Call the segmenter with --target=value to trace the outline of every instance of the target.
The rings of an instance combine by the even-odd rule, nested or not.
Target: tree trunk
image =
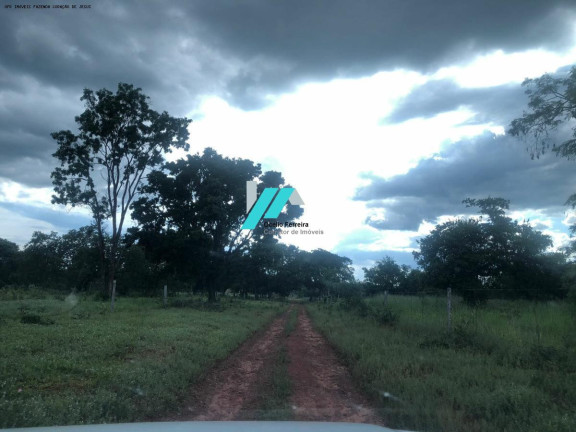
[[[107,264],[104,238],[104,234],[102,228],[102,219],[98,214],[95,218],[96,222],[98,237],[98,243],[100,255],[101,268],[102,276],[102,281],[103,285],[102,288],[104,293],[108,292],[110,296],[111,292],[112,286],[108,277],[109,272],[108,271],[109,269]]]
[[[115,276],[115,266],[112,260],[111,260],[110,264],[110,268],[108,276],[108,290],[110,298],[112,297],[112,288]]]
[[[112,285],[114,280],[116,276],[115,271],[118,264],[117,259],[118,247],[119,237],[112,235],[112,242],[110,250],[109,263],[109,272],[108,276],[109,288],[109,292],[110,298],[112,295]]]

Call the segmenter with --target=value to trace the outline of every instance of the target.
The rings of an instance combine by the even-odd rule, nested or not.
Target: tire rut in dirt
[[[368,400],[355,388],[353,380],[348,370],[342,363],[332,348],[320,333],[315,330],[309,317],[304,308],[300,307],[296,329],[292,332],[287,341],[287,350],[289,359],[288,370],[292,385],[292,396],[291,400],[296,420],[319,421],[338,421],[360,423],[382,424],[381,420],[370,406]]]
[[[259,375],[265,365],[271,361],[277,351],[278,345],[282,337],[287,317],[287,311],[275,319],[264,332],[260,332],[243,344],[229,357],[216,367],[198,384],[193,389],[181,412],[166,419],[171,421],[204,420],[213,420],[222,421],[239,419],[245,406],[251,404],[255,394]]]

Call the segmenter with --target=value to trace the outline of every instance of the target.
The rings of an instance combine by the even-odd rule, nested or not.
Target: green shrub
[[[346,299],[340,303],[340,309],[347,312],[351,312],[362,318],[369,318],[375,320],[378,324],[392,326],[396,325],[400,316],[389,307],[383,303],[373,303],[369,304],[362,298],[358,296],[354,296]]]
[[[24,324],[29,324],[48,325],[52,325],[55,323],[54,320],[34,314],[26,314],[21,317],[20,322]]]
[[[353,296],[347,298],[340,303],[340,308],[345,311],[355,312],[354,313],[361,317],[366,317],[369,313],[369,308],[365,301],[361,297],[357,296]]]
[[[208,302],[201,298],[195,297],[178,297],[174,298],[170,298],[167,304],[171,307],[182,308],[189,308],[198,310],[211,311],[217,311],[217,312],[226,310],[227,306],[222,302],[218,301],[214,302]]]
[[[396,325],[399,319],[399,315],[388,307],[384,305],[380,305],[378,306],[374,306],[370,308],[370,315],[375,319],[378,324],[392,326]]]

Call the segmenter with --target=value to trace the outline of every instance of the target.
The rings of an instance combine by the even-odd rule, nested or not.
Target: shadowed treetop
[[[576,159],[576,126],[573,121],[576,117],[576,67],[572,67],[570,71],[566,77],[557,77],[549,74],[545,74],[538,78],[525,80],[522,85],[526,87],[525,93],[529,96],[528,112],[524,111],[522,117],[513,120],[508,131],[512,136],[533,136],[535,140],[529,149],[532,158],[537,158],[552,146],[552,150],[559,156],[572,160]],[[559,144],[551,142],[550,133],[566,123],[572,123],[572,136]]]

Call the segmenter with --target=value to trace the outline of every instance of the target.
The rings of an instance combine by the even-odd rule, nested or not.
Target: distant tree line
[[[245,253],[231,254],[221,261],[212,259],[210,247],[202,249],[202,243],[196,244],[194,239],[179,238],[173,234],[162,242],[149,244],[127,243],[130,236],[126,237],[119,250],[117,278],[118,293],[122,295],[158,295],[162,285],[169,284],[172,289],[200,293],[208,293],[206,278],[213,277],[212,286],[222,294],[268,298],[274,296],[284,297],[293,293],[313,299],[339,294],[337,287],[354,282],[351,260],[321,249],[309,252],[268,239],[254,244]],[[35,286],[57,290],[103,293],[101,282],[104,272],[100,265],[95,226],[87,226],[64,234],[34,232],[30,240],[21,251],[16,244],[0,238],[0,287],[9,285],[22,286]],[[171,242],[172,253],[165,253],[167,242]]]
[[[314,300],[383,294],[416,295],[443,294],[448,286],[470,304],[478,304],[490,298],[547,300],[564,298],[576,279],[576,266],[568,261],[568,253],[550,252],[551,239],[525,222],[519,223],[505,215],[510,203],[502,198],[464,199],[466,206],[479,208],[479,216],[453,220],[439,224],[426,236],[419,240],[419,250],[413,253],[419,268],[414,269],[387,256],[364,270],[364,282],[355,281],[351,259],[320,249],[309,252],[282,243],[274,236],[255,230],[249,241],[239,240],[238,221],[227,225],[232,210],[218,211],[214,209],[231,205],[232,200],[225,194],[217,201],[212,201],[208,216],[194,216],[193,204],[178,196],[180,187],[167,187],[174,202],[167,202],[154,182],[178,182],[178,175],[162,176],[145,186],[148,194],[135,202],[133,216],[140,224],[128,230],[119,247],[117,278],[118,293],[122,295],[157,295],[162,285],[169,284],[172,289],[206,294],[214,300],[217,293],[259,298],[282,297],[294,294]],[[0,238],[0,285],[35,285],[57,289],[102,292],[102,279],[106,276],[99,259],[97,227],[91,225],[63,234],[34,232],[30,240],[21,251],[16,244]],[[218,164],[236,164],[208,149],[203,156],[197,155],[188,160],[201,159],[207,155]],[[262,181],[283,181],[278,173],[266,173]],[[213,232],[222,232],[218,247],[214,246]],[[198,203],[210,197],[197,192]],[[237,208],[237,220],[242,219],[243,211]],[[216,182],[209,169],[203,173]],[[220,173],[231,173],[231,169],[222,169]],[[200,224],[195,217],[206,217]],[[200,204],[198,212],[206,211]],[[190,190],[181,184],[182,191]]]
[[[480,208],[478,217],[461,218],[439,224],[427,235],[419,240],[419,250],[413,253],[419,268],[400,265],[388,255],[364,271],[364,282],[355,281],[351,259],[320,249],[309,252],[281,243],[276,236],[255,230],[248,240],[240,240],[238,221],[243,217],[243,210],[237,209],[237,220],[232,224],[229,219],[233,211],[215,209],[232,205],[233,200],[226,193],[218,201],[214,200],[207,216],[196,216],[195,204],[178,196],[180,187],[166,187],[173,202],[167,202],[153,182],[178,182],[178,175],[160,177],[146,186],[147,193],[134,204],[133,218],[140,224],[129,229],[120,244],[116,277],[119,295],[157,295],[162,285],[169,284],[172,289],[206,294],[213,300],[217,293],[259,298],[282,297],[294,294],[314,300],[383,294],[416,295],[442,294],[448,286],[470,304],[478,304],[490,298],[546,300],[564,298],[576,279],[576,265],[568,261],[569,251],[550,253],[551,239],[531,226],[527,221],[520,223],[505,215],[510,202],[501,198],[465,199],[464,205]],[[101,292],[106,273],[100,262],[97,228],[91,225],[64,234],[35,232],[21,251],[16,244],[0,238],[0,285],[34,285],[56,289]],[[236,164],[208,149],[203,156],[197,155],[190,159],[202,159],[207,155],[218,164]],[[262,178],[264,182],[283,182],[278,173],[266,173]],[[210,195],[195,194],[200,203]],[[209,169],[203,173],[216,182]],[[213,232],[221,232],[221,238],[214,240]],[[206,217],[200,224],[195,217]],[[231,173],[230,169],[222,169],[220,173]],[[190,190],[181,184],[182,191]]]

